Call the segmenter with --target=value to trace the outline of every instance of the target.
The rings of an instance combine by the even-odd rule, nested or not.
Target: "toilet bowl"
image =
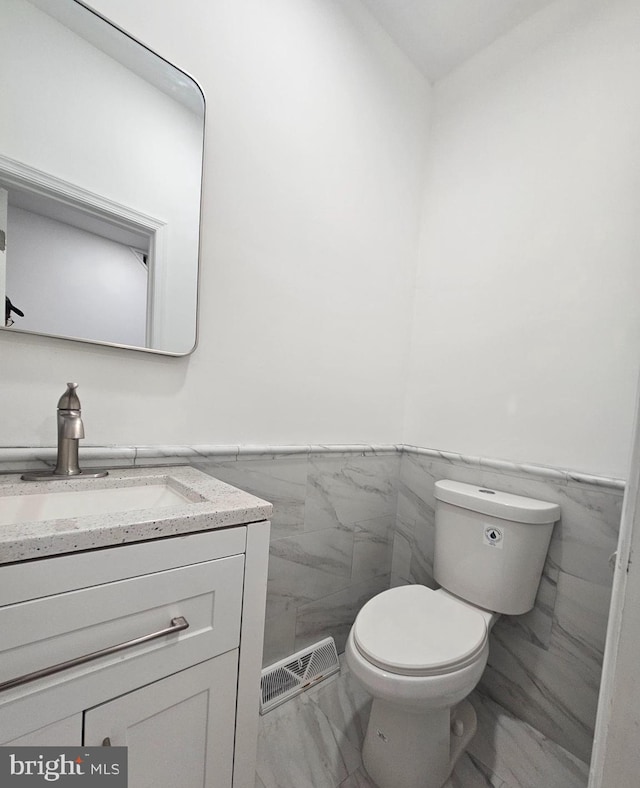
[[[417,709],[450,707],[468,695],[480,679],[488,657],[488,630],[497,616],[486,611],[475,610],[440,589],[435,591],[420,585],[409,585],[390,589],[376,596],[362,608],[350,632],[345,653],[351,670],[372,696]]]
[[[553,527],[561,512],[558,505],[456,482],[436,481],[435,555],[434,578],[444,586],[436,591],[421,585],[408,585],[386,590],[367,602],[356,616],[344,653],[351,672],[374,698],[362,752],[365,769],[379,788],[440,788],[449,777],[457,761],[477,729],[476,713],[466,698],[477,685],[486,666],[489,652],[489,633],[500,613],[516,615],[532,609]]]
[[[450,775],[457,759],[476,730],[475,712],[468,702],[460,709],[455,709],[476,686],[483,673],[489,652],[488,633],[497,616],[456,599],[442,589],[435,591],[421,585],[410,585],[391,589],[376,596],[362,608],[350,632],[344,654],[350,670],[374,699],[363,751],[364,766],[380,788],[439,788]],[[451,728],[454,732],[453,757],[448,745]]]

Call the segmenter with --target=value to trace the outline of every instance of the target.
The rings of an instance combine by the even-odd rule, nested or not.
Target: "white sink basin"
[[[161,508],[184,504],[188,499],[164,483],[157,484],[115,487],[107,488],[0,496],[0,525],[86,516],[130,511],[151,508]]]

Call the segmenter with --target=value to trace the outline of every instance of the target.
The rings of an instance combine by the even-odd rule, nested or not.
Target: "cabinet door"
[[[84,712],[84,746],[102,745],[108,739],[111,746],[128,746],[128,788],[231,788],[234,738],[238,651],[234,650]]]
[[[36,746],[40,747],[53,746],[73,747],[82,745],[82,714],[78,713],[72,716],[45,726],[10,741],[4,742],[2,746]]]

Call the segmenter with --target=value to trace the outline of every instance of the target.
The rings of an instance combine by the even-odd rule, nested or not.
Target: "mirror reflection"
[[[5,331],[24,331],[137,348],[177,355],[190,353],[195,344],[204,105],[201,91],[192,79],[75,0],[2,0],[0,7],[0,50],[6,79],[0,80],[0,100],[4,116],[0,128],[0,291],[5,297]]]

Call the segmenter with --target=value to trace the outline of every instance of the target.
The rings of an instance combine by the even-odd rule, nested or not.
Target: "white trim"
[[[6,245],[8,232],[7,223],[8,197],[8,192],[4,189],[0,187],[0,232],[3,236],[1,240],[4,241],[0,245],[0,303],[4,309],[6,293]],[[0,326],[5,326],[5,313],[3,311]]]
[[[166,225],[166,222],[93,192],[26,164],[0,154],[0,177],[5,184],[55,199],[118,225],[129,227],[133,224],[138,229],[151,234],[161,232]]]
[[[629,669],[629,656],[625,657],[621,645],[625,625],[632,626],[637,637],[637,585],[637,574],[640,570],[631,560],[632,553],[640,554],[640,399],[638,399],[634,427],[634,442],[628,484],[623,503],[607,631],[588,788],[609,788],[613,786],[629,785],[625,778],[632,770],[637,778],[638,753],[635,745],[640,714],[637,710],[638,697],[637,684],[630,681],[626,673]],[[609,754],[610,743],[617,738],[624,744],[626,736],[629,747],[624,747],[625,758],[617,759]],[[635,708],[635,719],[629,719],[629,705]],[[634,572],[635,583],[630,583],[630,572]],[[620,751],[620,743],[615,750]]]

